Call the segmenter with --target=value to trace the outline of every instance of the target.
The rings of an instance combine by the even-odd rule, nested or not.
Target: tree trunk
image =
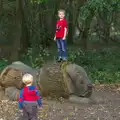
[[[3,10],[3,0],[0,0],[0,17],[1,17]]]
[[[56,23],[55,25],[57,18],[56,19],[57,11],[59,7],[61,0],[55,0],[55,2],[54,7],[55,5],[52,17],[52,25],[51,23],[52,27],[52,33],[54,37],[55,34],[55,27]]]
[[[74,39],[73,41],[75,33],[75,29],[77,25],[77,21],[79,16],[79,12],[81,12],[79,10],[82,5],[83,7],[83,5],[85,2],[85,0],[79,0],[73,1],[75,0],[69,0],[69,21],[68,28],[69,26],[68,35],[68,43],[73,44]]]
[[[25,52],[25,51],[30,45],[29,38],[29,34],[27,26],[25,22],[25,19],[23,19],[22,24],[22,31],[21,35],[22,33],[21,38],[21,43],[20,52],[23,52],[21,53]]]
[[[25,20],[25,16],[24,11],[23,4],[22,2],[21,9],[21,19],[22,23],[21,28],[21,45],[20,50],[21,52],[25,52],[26,48],[28,48],[29,44],[30,46],[29,39],[29,34],[27,25]]]
[[[73,0],[69,0],[69,9],[70,7],[69,11],[69,15],[68,28],[68,42],[69,44],[73,44],[74,30],[75,26],[74,25],[74,20],[73,16],[74,18],[73,13]]]
[[[84,28],[80,36],[80,40],[82,41],[82,45],[84,49],[87,49],[87,41],[89,33],[89,31],[92,19],[94,15],[94,12],[90,12],[92,13],[88,16],[88,19],[87,17],[84,24]]]
[[[82,45],[84,49],[87,49],[87,41],[89,28],[87,27],[85,27],[81,35]]]
[[[110,26],[106,24],[104,26],[104,39],[108,45],[109,42],[110,36]]]
[[[100,37],[104,42],[108,44],[110,39],[110,26],[112,22],[112,16],[111,14],[111,19],[109,18],[106,11],[102,12],[99,12],[98,15],[100,16],[97,16],[98,26],[99,24],[99,31],[101,32],[98,33]]]
[[[23,6],[23,1],[21,0],[16,0],[16,19],[15,17],[16,21],[16,29],[14,30],[17,30],[13,32],[15,32],[15,34],[13,38],[14,39],[13,42],[11,50],[10,62],[9,60],[10,63],[14,61],[18,61],[19,59],[19,53],[21,41],[22,29],[22,6],[23,8],[22,4]]]

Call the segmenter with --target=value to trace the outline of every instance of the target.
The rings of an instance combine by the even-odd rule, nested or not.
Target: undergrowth
[[[78,47],[75,46],[71,47],[72,46],[68,47],[68,55],[69,61],[73,62],[83,67],[84,67],[88,74],[90,79],[93,83],[101,83],[99,84],[106,83],[120,83],[120,52],[119,48],[107,48],[96,50],[91,50],[83,51]],[[43,66],[42,65],[49,61],[52,61],[56,59],[57,49],[53,47],[48,49],[44,49],[41,47],[35,47],[33,48],[29,48],[27,52],[23,55],[22,56],[22,60],[24,63],[29,65],[35,68],[39,68]],[[3,63],[3,67],[8,64],[4,64],[3,61],[0,64],[1,67]]]

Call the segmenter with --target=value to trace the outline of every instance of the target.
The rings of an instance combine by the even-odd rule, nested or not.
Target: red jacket
[[[57,38],[63,38],[64,36],[65,28],[67,28],[67,23],[66,19],[62,19],[64,20],[58,20],[56,23],[56,35],[55,33],[56,37]]]
[[[41,97],[36,87],[34,86],[26,86],[20,91],[19,102],[18,103],[19,109],[22,109],[23,105],[24,100],[25,101],[32,102],[36,102],[37,101],[39,105],[43,104],[41,102]]]

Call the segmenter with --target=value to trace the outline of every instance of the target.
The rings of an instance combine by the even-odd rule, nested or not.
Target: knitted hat
[[[22,78],[22,80],[24,84],[29,84],[33,82],[33,76],[32,75],[27,73],[28,74],[24,74]]]

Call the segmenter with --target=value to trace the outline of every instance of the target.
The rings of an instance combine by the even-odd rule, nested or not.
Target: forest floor
[[[63,102],[52,100],[48,100],[44,99],[43,102],[43,109],[42,107],[39,111],[38,117],[40,118],[37,120],[120,120],[120,95],[118,87],[104,87],[106,89],[103,89],[103,86],[101,86],[96,89],[98,90],[94,90],[94,93],[93,93],[95,97],[104,99],[104,101],[103,103],[93,104],[75,104],[71,103],[66,100],[62,101]],[[0,102],[0,120],[17,120],[18,113],[17,102],[12,102],[5,100],[4,100]]]

